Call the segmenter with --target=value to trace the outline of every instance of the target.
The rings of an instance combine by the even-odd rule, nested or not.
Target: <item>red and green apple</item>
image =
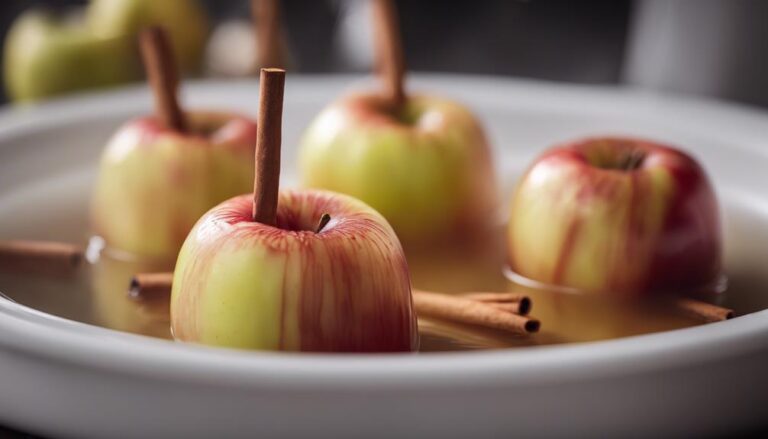
[[[29,10],[16,19],[10,29],[4,43],[4,78],[6,91],[13,100],[22,102],[31,101],[75,91],[109,86],[139,79],[141,75],[140,63],[135,53],[134,35],[99,36],[88,30],[82,22],[81,14],[74,12],[64,17],[41,10]]]
[[[508,232],[509,265],[512,271],[524,277],[546,284],[564,286],[588,292],[622,295],[639,295],[663,292],[685,292],[712,285],[721,275],[721,230],[718,205],[712,186],[703,168],[688,154],[672,147],[646,140],[608,137],[586,139],[555,147],[543,154],[527,171],[517,187],[512,199]]]
[[[490,152],[481,124],[467,108],[453,101],[435,96],[421,95],[407,96],[403,105],[393,112],[387,100],[378,93],[349,95],[325,108],[306,130],[300,148],[300,168],[304,186],[320,188],[349,194],[362,200],[377,210],[389,221],[406,247],[416,243],[433,242],[470,235],[472,231],[489,224],[496,207],[496,188]]]
[[[185,133],[170,129],[153,116],[142,117],[126,123],[109,141],[102,156],[92,204],[92,221],[95,233],[104,238],[109,249],[140,257],[162,259],[174,259],[189,231],[203,214],[220,202],[251,189],[254,176],[254,148],[256,141],[256,123],[246,117],[234,114],[206,112],[187,112],[189,128]]]
[[[384,87],[383,93],[367,93],[353,94],[333,103],[321,112],[307,130],[301,143],[300,166],[304,185],[348,194],[360,199],[379,211],[390,223],[407,249],[446,242],[469,241],[493,221],[496,205],[496,187],[490,152],[481,124],[467,108],[451,100],[430,95],[407,94],[405,90],[405,65],[398,27],[398,16],[393,0],[374,0],[372,6],[378,67]]]
[[[168,31],[177,61],[182,70],[189,72],[197,72],[200,68],[209,30],[208,17],[198,0],[91,0],[87,8],[87,23],[90,31],[101,37],[134,36],[142,29],[152,26],[161,26]]]
[[[199,220],[184,244],[178,258],[174,274],[171,301],[171,321],[176,340],[219,346],[252,349],[297,351],[367,352],[410,351],[416,349],[418,340],[417,325],[412,305],[409,272],[402,248],[392,229],[381,215],[360,201],[344,195],[321,191],[300,191],[284,190],[280,192],[275,226],[254,222],[252,215],[252,195],[244,195],[229,200],[214,208]],[[324,214],[330,215],[330,221],[318,232],[317,227]]]

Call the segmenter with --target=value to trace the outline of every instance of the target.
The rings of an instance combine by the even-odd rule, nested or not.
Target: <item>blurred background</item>
[[[397,1],[407,62],[409,70],[485,74],[591,84],[628,84],[652,90],[699,94],[761,106],[768,106],[768,61],[761,54],[768,36],[768,1],[756,0],[479,0],[468,2],[433,0]],[[5,44],[2,69],[5,85],[1,100],[35,101],[85,88],[104,87],[141,80],[141,67],[136,65],[135,49],[123,40],[139,26],[156,20],[178,30],[173,35],[187,76],[218,77],[248,76],[254,72],[256,47],[249,0],[5,0],[0,3],[0,28]],[[281,0],[281,16],[289,69],[297,73],[368,72],[372,66],[370,18],[367,0]],[[36,9],[52,10],[53,15],[29,12]],[[71,11],[84,10],[84,19]]]

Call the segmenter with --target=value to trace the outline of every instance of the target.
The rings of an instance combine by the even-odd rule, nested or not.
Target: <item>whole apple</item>
[[[481,125],[468,109],[452,101],[432,96],[409,96],[399,111],[393,112],[384,98],[376,94],[354,94],[330,105],[311,124],[303,137],[300,153],[300,167],[304,185],[346,193],[362,200],[380,212],[391,224],[407,248],[414,244],[465,237],[490,222],[496,207],[496,188],[489,148]]]
[[[196,72],[200,67],[209,30],[208,19],[204,10],[197,0],[91,0],[87,10],[88,25],[95,34],[106,37],[127,35],[134,36],[142,29],[154,25],[160,25],[169,32],[174,52],[181,68],[186,71]]]
[[[200,217],[213,206],[235,195],[251,190],[254,176],[254,147],[256,140],[256,123],[242,116],[222,113],[189,112],[187,117],[190,128],[187,135],[168,129],[154,117],[144,117],[128,122],[110,140],[102,156],[92,204],[92,220],[94,231],[106,241],[108,249],[137,256],[161,259],[174,259],[189,231]]]
[[[382,216],[363,203],[348,196],[321,191],[283,191],[279,193],[276,228],[252,220],[252,195],[244,195],[229,200],[212,209],[196,224],[183,246],[176,263],[171,298],[171,321],[176,340],[228,347],[293,351],[366,352],[410,351],[418,347],[417,325],[412,307],[409,272],[402,248],[393,231]],[[324,213],[330,215],[330,220],[319,232],[315,229]]]
[[[703,169],[692,157],[677,149],[646,140],[607,137],[586,139],[552,148],[537,160],[522,178],[513,196],[508,231],[509,264],[512,271],[524,277],[548,284],[575,288],[582,291],[620,295],[637,295],[666,292],[681,293],[712,285],[721,275],[721,231],[718,206],[712,187]]]
[[[30,101],[74,91],[108,86],[136,80],[142,76],[132,36],[119,36],[101,37],[89,32],[75,17],[63,18],[41,11],[32,10],[24,13],[14,22],[5,40],[4,53],[4,75],[6,90],[14,101]]]

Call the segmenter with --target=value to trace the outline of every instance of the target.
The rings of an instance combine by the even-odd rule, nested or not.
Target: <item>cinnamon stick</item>
[[[0,270],[11,272],[19,272],[54,275],[65,275],[73,273],[83,260],[84,252],[82,247],[66,243],[47,241],[34,241],[14,240],[0,242]]]
[[[405,101],[404,82],[405,64],[397,14],[393,0],[374,0],[373,4],[375,52],[380,73],[385,89],[385,96],[395,109],[400,108]]]
[[[456,322],[476,325],[508,331],[514,334],[523,335],[537,332],[541,326],[538,320],[501,310],[490,304],[462,297],[423,291],[413,290],[413,299],[417,314]]]
[[[257,67],[285,67],[284,63],[281,26],[280,25],[280,9],[279,0],[251,0],[251,6],[252,18],[254,23],[256,40],[257,56]]]
[[[516,293],[477,292],[479,293],[468,293],[460,295],[463,297],[485,303],[492,304],[496,307],[507,311],[522,315],[526,315],[530,313],[532,306],[532,302],[530,298],[522,294]]]
[[[734,310],[711,304],[703,301],[687,298],[678,298],[673,301],[673,304],[678,311],[688,316],[704,322],[709,323],[727,320],[734,317]]]
[[[257,141],[255,155],[255,168],[253,215],[253,221],[272,226],[276,225],[276,215],[278,199],[280,164],[282,114],[285,74],[285,70],[274,68],[262,68],[260,78],[260,98],[257,128]]]
[[[161,298],[170,295],[172,286],[173,272],[161,272],[159,273],[141,273],[134,276],[131,280],[129,290],[129,296],[134,299],[144,299]]]
[[[178,79],[177,68],[168,36],[163,27],[153,26],[143,30],[140,34],[140,45],[142,57],[147,76],[153,91],[156,114],[167,127],[179,132],[185,132],[187,128],[186,120],[177,99]]]

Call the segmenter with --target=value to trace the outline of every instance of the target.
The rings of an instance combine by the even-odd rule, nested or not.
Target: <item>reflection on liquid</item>
[[[157,337],[170,338],[169,299],[163,298],[138,300],[130,297],[127,293],[131,278],[137,273],[167,271],[172,268],[166,263],[119,260],[103,254],[98,263],[94,265],[91,286],[93,302],[93,319],[96,324],[114,329]]]

